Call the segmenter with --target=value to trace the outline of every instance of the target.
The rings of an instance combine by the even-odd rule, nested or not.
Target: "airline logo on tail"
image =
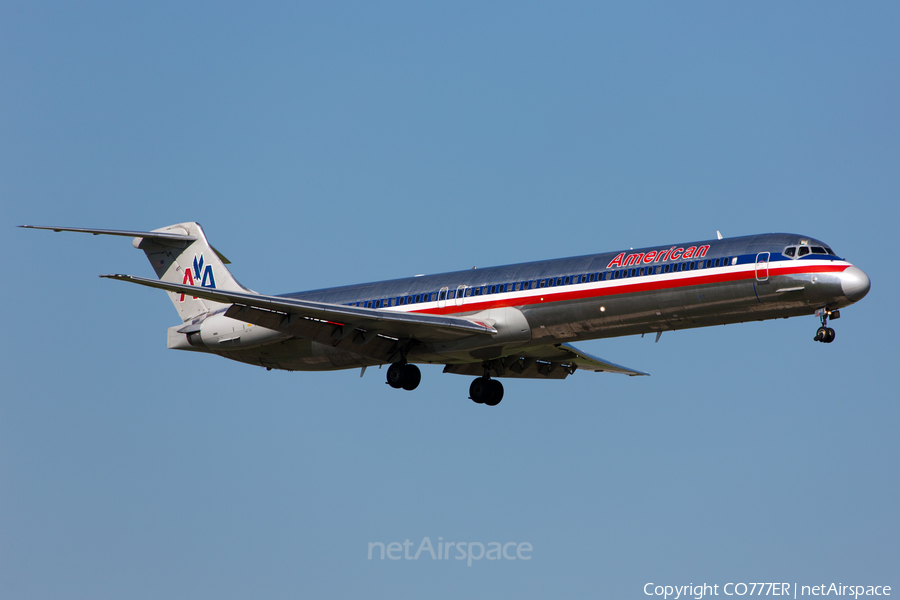
[[[182,284],[194,286],[198,284],[203,287],[216,289],[216,285],[213,271],[212,264],[204,264],[204,258],[202,252],[199,258],[195,255],[193,262],[193,268],[189,267],[185,269]],[[180,302],[185,301],[185,294],[180,294]]]

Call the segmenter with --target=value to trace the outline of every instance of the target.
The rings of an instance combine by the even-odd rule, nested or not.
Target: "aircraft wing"
[[[578,369],[588,370],[596,372],[608,372],[626,374],[630,376],[646,376],[650,374],[628,368],[585,353],[567,343],[530,348],[489,362],[492,375],[500,377],[564,379]],[[443,372],[476,376],[482,376],[485,371],[481,362],[461,364],[447,364]]]
[[[396,350],[396,341],[404,339],[414,339],[425,342],[448,341],[479,334],[496,334],[496,329],[482,322],[455,317],[371,309],[244,292],[222,290],[174,283],[128,275],[103,275],[103,277],[197,297],[219,303],[232,304],[224,315],[238,320],[335,346],[346,345],[349,349],[369,355],[388,359]]]

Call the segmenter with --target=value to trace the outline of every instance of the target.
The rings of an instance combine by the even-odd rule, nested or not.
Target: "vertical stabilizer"
[[[134,246],[144,251],[160,280],[168,282],[232,291],[251,292],[237,282],[225,266],[226,259],[217,252],[208,242],[201,226],[194,222],[186,222],[154,230],[154,233],[167,233],[196,238],[192,241],[177,239],[135,237],[133,241]],[[167,292],[184,323],[199,316],[229,306],[182,294]]]

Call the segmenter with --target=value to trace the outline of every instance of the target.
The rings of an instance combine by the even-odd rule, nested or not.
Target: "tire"
[[[472,381],[469,391],[470,397],[475,403],[480,404],[485,403],[485,398],[488,393],[489,384],[489,380],[483,377],[478,377]]]
[[[824,342],[827,343],[832,343],[834,340],[836,336],[834,329],[830,328],[827,328],[826,330]]]
[[[504,394],[504,390],[500,381],[496,380],[488,380],[490,393],[490,397],[483,402],[488,406],[497,406],[501,401]]]
[[[387,382],[393,389],[400,389],[402,386],[404,378],[404,368],[406,365],[399,363],[394,363],[389,368],[387,372]]]
[[[404,390],[411,391],[415,389],[419,384],[421,380],[421,373],[418,367],[412,364],[403,365],[401,386]]]

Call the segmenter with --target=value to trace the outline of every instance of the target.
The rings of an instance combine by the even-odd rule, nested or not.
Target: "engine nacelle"
[[[222,314],[215,314],[195,325],[177,326],[169,328],[168,337],[168,347],[173,349],[224,351],[252,348],[289,339],[290,335],[227,317]]]

